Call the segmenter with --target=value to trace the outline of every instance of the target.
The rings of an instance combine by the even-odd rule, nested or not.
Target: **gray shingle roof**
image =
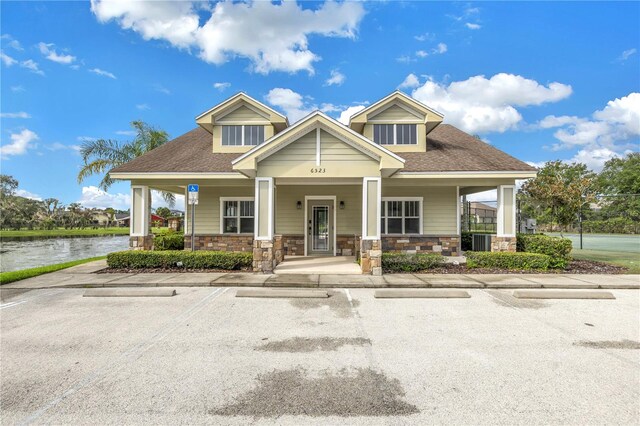
[[[535,168],[448,124],[441,124],[427,135],[427,152],[402,152],[397,154],[406,160],[404,172],[501,171],[535,171]],[[233,153],[213,153],[211,134],[201,128],[196,128],[130,162],[111,170],[116,173],[175,172],[193,173],[208,172],[233,172],[231,162],[241,154]]]

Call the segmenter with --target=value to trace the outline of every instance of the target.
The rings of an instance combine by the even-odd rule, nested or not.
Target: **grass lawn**
[[[581,260],[587,260],[604,262],[629,268],[628,273],[640,274],[640,253],[604,251],[596,250],[585,250],[573,249],[571,255],[574,259]]]
[[[99,228],[95,229],[91,228],[77,229],[67,229],[61,228],[50,230],[4,230],[0,231],[0,236],[5,238],[18,237],[73,237],[78,236],[78,237],[118,235],[129,235],[129,227],[109,227],[107,228]],[[169,228],[152,227],[152,233],[158,233]]]
[[[0,273],[0,285],[6,284],[17,281],[53,272],[97,260],[105,259],[107,256],[102,256],[96,257],[55,264],[39,267]]]

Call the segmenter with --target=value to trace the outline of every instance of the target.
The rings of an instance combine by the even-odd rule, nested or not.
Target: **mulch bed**
[[[97,274],[114,273],[247,273],[252,271],[247,269],[235,270],[207,269],[191,269],[179,268],[132,268],[131,269],[125,268],[106,268],[96,272]]]
[[[426,270],[422,273],[443,274],[529,274],[533,273],[550,274],[623,274],[627,272],[627,268],[613,265],[601,262],[582,260],[572,260],[566,269],[550,269],[545,271],[519,270],[512,270],[496,268],[469,268],[463,264],[461,265],[447,264],[442,267]]]

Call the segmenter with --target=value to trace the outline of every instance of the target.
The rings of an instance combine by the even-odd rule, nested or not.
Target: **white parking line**
[[[26,303],[26,300],[22,300],[24,301],[16,302],[11,302],[4,304],[0,305],[0,309],[10,308],[11,307],[19,305],[23,303]]]
[[[34,299],[53,294],[61,292],[63,290],[58,290],[50,291],[43,293],[37,294],[30,297],[25,298],[21,300],[16,301],[8,302],[4,304],[0,305],[0,309],[8,308],[16,306],[27,302]]]

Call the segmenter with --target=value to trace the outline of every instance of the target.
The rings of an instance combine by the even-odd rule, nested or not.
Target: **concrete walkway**
[[[104,260],[82,265],[1,286],[1,290],[10,289],[76,288],[113,287],[192,287],[211,286],[234,287],[269,287],[324,288],[338,287],[347,288],[499,288],[516,289],[539,288],[585,289],[640,289],[640,275],[533,274],[386,274],[380,277],[365,275],[309,274],[277,274],[269,275],[239,272],[235,273],[108,273],[100,274],[94,273],[107,266]]]

